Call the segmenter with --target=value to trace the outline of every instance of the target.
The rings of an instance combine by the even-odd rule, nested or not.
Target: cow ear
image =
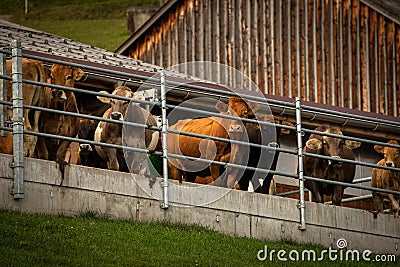
[[[218,111],[221,112],[227,112],[228,110],[228,105],[221,101],[218,101],[215,106]]]
[[[111,99],[107,97],[103,96],[97,96],[98,99],[102,102],[107,104],[111,102],[110,101]],[[106,94],[110,94],[106,91],[101,91],[98,93]]]
[[[306,147],[313,150],[321,150],[322,146],[322,141],[315,138],[313,138],[309,140],[306,143]]]
[[[375,145],[374,148],[378,153],[384,153],[384,146],[380,145]]]
[[[361,142],[351,140],[347,140],[346,139],[345,144],[349,149],[354,149],[360,147],[361,143]]]
[[[77,81],[81,79],[84,75],[85,74],[83,70],[79,68],[74,68],[74,72],[73,70],[74,75],[74,79]]]
[[[141,94],[137,93],[133,93],[132,95],[132,99],[133,98],[144,101],[145,99],[145,97]]]

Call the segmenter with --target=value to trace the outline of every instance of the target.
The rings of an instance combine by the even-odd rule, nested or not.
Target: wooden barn
[[[263,93],[291,98],[298,96],[303,100],[353,109],[396,116],[400,113],[400,3],[395,0],[277,0],[255,1],[233,0],[223,1],[201,0],[170,0],[158,12],[117,49],[117,53],[165,67],[192,61],[211,61],[227,65],[240,71],[252,79]],[[192,75],[210,79],[221,74],[216,71],[211,71],[195,69],[181,69]],[[218,81],[234,87],[258,91],[247,84],[237,84],[229,77],[217,77]]]

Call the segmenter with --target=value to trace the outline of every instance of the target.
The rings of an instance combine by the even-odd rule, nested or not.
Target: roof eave
[[[167,11],[171,9],[172,6],[176,4],[179,0],[170,0],[162,6],[158,11],[137,30],[119,47],[115,50],[115,53],[128,56],[127,55],[129,54],[129,49],[132,45],[134,43],[147,31],[154,25],[158,22],[158,21]]]

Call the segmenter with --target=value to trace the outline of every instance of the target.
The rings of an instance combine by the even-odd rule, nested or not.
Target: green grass
[[[114,0],[47,0],[29,0],[29,10],[28,14],[23,13],[25,9],[23,0],[0,0],[0,15],[13,15],[13,22],[36,29],[64,37],[69,38],[82,43],[102,48],[111,51],[115,51],[129,36],[126,24],[127,20],[126,15],[127,8],[131,6],[158,6],[159,0],[132,0],[128,1]]]
[[[257,260],[257,252],[266,245],[271,249],[289,251],[295,249],[299,251],[306,249],[323,250],[320,246],[300,245],[290,240],[276,243],[245,238],[227,236],[201,227],[178,225],[163,222],[143,223],[128,221],[114,221],[90,212],[77,217],[69,217],[42,215],[28,215],[10,211],[0,210],[0,266],[151,266],[283,266],[278,260],[261,262]],[[371,264],[332,262],[328,261],[322,262],[289,262],[291,266],[325,266],[329,264],[335,266],[372,266]]]
[[[24,25],[29,27],[72,39],[79,42],[108,50],[113,52],[126,40],[131,36],[126,28],[126,19],[99,19],[97,20],[67,20],[63,21],[49,20],[30,20],[24,21]]]

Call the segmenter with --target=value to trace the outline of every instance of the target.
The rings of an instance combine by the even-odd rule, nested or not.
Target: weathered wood
[[[208,0],[187,0],[174,3],[169,10],[157,15],[159,19],[138,40],[130,52],[130,56],[160,65],[180,63],[191,61],[208,61],[222,63],[237,69],[256,83],[261,90],[267,93],[291,98],[298,95],[303,99],[322,103],[387,114],[399,114],[400,105],[398,69],[399,61],[398,29],[393,30],[391,25],[397,26],[398,21],[392,16],[386,16],[383,8],[387,3],[380,4],[376,1],[370,6],[369,1],[347,0],[282,0],[251,1],[237,0],[218,1]],[[201,67],[193,73],[201,78],[210,79],[232,86],[251,90],[250,86],[233,77],[234,71],[224,73],[207,68]]]

